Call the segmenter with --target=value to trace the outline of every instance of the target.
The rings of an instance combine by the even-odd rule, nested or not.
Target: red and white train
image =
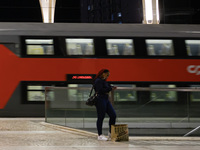
[[[200,29],[199,25],[161,25],[125,24],[71,24],[61,23],[57,24],[27,23],[0,23],[0,90],[0,116],[44,116],[44,99],[43,95],[45,86],[67,86],[71,82],[65,77],[69,74],[79,75],[96,74],[100,69],[105,68],[109,69],[111,74],[108,81],[119,86],[121,85],[134,85],[137,87],[149,87],[152,85],[172,85],[176,87],[200,86]],[[184,98],[178,94],[173,102],[180,105],[184,103]],[[145,102],[150,100],[151,95],[145,97]],[[199,105],[198,100],[198,94],[196,94],[196,105]],[[141,97],[142,92],[138,92],[137,97]],[[165,100],[159,103],[165,104],[169,102]],[[139,98],[134,101],[137,104]]]

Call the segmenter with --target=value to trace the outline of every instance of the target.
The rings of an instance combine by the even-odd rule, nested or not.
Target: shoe
[[[112,133],[108,132],[108,139],[110,142],[111,138],[111,134]]]
[[[98,140],[105,141],[107,141],[109,139],[103,135],[99,135],[101,136],[98,136]]]

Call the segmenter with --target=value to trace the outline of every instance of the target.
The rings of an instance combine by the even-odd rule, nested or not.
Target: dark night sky
[[[200,5],[198,5],[198,0],[159,0],[160,6],[160,15],[161,23],[165,23],[168,24],[172,23],[177,24],[175,23],[190,24],[200,24]],[[42,22],[42,17],[39,2],[39,0],[0,0],[0,21],[3,22]],[[56,5],[55,22],[82,22],[81,15],[82,11],[88,8],[87,7],[83,8],[83,2],[87,3],[87,2],[93,0],[57,0]],[[143,14],[142,13],[142,2],[138,3],[138,0],[115,0],[119,2],[122,7],[121,9],[129,10],[129,14],[136,14],[128,16],[124,15],[123,18],[133,17],[130,22],[126,22],[125,18],[123,23],[139,23],[142,19]],[[130,2],[133,7],[131,7],[128,5],[124,5],[125,3],[127,4]],[[101,0],[102,3],[103,1],[108,1],[109,0]],[[100,0],[95,0],[96,3]]]

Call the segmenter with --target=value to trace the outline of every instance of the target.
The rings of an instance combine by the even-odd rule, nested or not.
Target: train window
[[[160,102],[169,101],[177,101],[177,92],[175,91],[170,91],[170,88],[174,88],[177,86],[173,85],[150,85],[150,88],[169,88],[169,91],[151,91],[151,101],[162,101]]]
[[[200,40],[185,40],[187,51],[188,56],[200,56]]]
[[[146,42],[147,48],[147,52],[149,56],[174,56],[174,51],[173,44],[172,40],[158,39],[147,39]]]
[[[25,40],[26,44],[27,52],[26,51],[27,55],[54,55],[53,39],[27,39]]]
[[[191,97],[191,101],[194,102],[200,102],[200,92],[191,92],[191,96],[189,97]],[[200,85],[192,85],[189,87],[193,87],[198,88],[196,87],[200,88]]]
[[[45,86],[27,86],[27,100],[30,101],[45,101],[45,96],[44,92],[45,90]]]
[[[106,39],[107,53],[109,55],[135,55],[133,41],[132,39]]]
[[[122,87],[125,89],[116,89],[114,92],[114,100],[117,101],[137,101],[137,96],[136,91],[131,90],[128,88],[135,88],[136,86],[137,85],[123,84],[116,84],[113,86]]]
[[[89,88],[91,88],[91,84],[68,84],[68,87],[78,88],[76,89],[68,89],[67,92],[67,101],[86,101],[88,99],[88,95],[89,95],[91,89]],[[85,88],[87,89],[84,89]]]
[[[65,39],[66,43],[67,53],[69,55],[95,55],[94,48],[94,43],[93,39],[75,39],[69,38],[71,39]]]

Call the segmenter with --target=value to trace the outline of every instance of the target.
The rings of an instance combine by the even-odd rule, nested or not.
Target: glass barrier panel
[[[193,92],[189,93],[192,94],[190,96],[191,102],[200,102],[200,92]],[[192,85],[189,87],[195,87],[200,88],[200,85]]]
[[[160,102],[164,101],[162,102],[167,101],[177,101],[177,92],[175,91],[152,91],[150,92],[151,96],[150,94],[151,98],[151,101],[162,101]],[[168,89],[172,88],[174,88],[177,86],[173,85],[150,85],[150,88],[170,88]]]
[[[91,90],[87,90],[79,89],[80,88],[91,88],[91,84],[68,84],[68,87],[72,87],[74,89],[68,89],[67,92],[68,90],[68,95],[67,99],[70,101],[86,101],[88,98],[90,91]],[[94,90],[93,91],[94,93]]]
[[[115,97],[114,104],[115,109],[117,113],[119,123],[124,123],[122,122],[129,123],[139,122],[150,123],[173,123],[178,122],[176,123],[184,122],[188,122],[188,107],[187,102],[188,104],[187,97],[187,93],[183,94],[186,95],[185,102],[181,102],[183,103],[181,104],[176,101],[174,101],[167,99],[166,101],[166,94],[175,92],[177,91],[170,91],[170,89],[167,91],[148,91],[142,90],[144,91],[137,91],[137,100],[136,102],[132,101],[118,101],[118,97]],[[153,92],[157,93],[161,92],[160,94],[156,94],[158,95],[152,99],[152,95],[151,92]],[[162,92],[167,92],[165,93],[164,94],[164,98]]]
[[[130,131],[130,135],[134,135],[134,128],[154,128],[165,129],[167,130],[177,128],[175,129],[190,128],[188,127],[194,128],[200,124],[199,114],[200,114],[199,106],[200,104],[198,101],[192,101],[191,98],[194,93],[200,92],[200,88],[196,87],[188,88],[178,88],[173,85],[169,85],[161,87],[153,87],[149,88],[135,87],[135,85],[118,85],[117,90],[110,92],[109,98],[116,112],[117,116],[116,124],[128,124]],[[47,87],[45,94],[45,112],[46,122],[74,128],[81,129],[97,133],[96,126],[96,122],[97,118],[96,109],[94,106],[92,107],[86,105],[85,102],[87,100],[89,93],[91,89],[91,86],[85,85],[72,84],[67,87]],[[106,115],[103,126],[104,129],[103,134],[107,134],[108,125],[109,119]],[[163,97],[163,94],[157,94],[152,100],[152,93],[158,93],[166,92]],[[173,95],[175,99],[172,100],[166,99]],[[168,135],[173,134],[171,133],[167,133]]]
[[[126,89],[126,88],[135,88],[136,86],[137,85],[125,84],[119,84],[121,85],[116,84],[113,86],[120,87],[125,88],[125,89],[126,90],[120,90],[116,89],[114,92],[114,100],[115,102],[122,101],[137,101],[137,92],[133,90],[129,89],[131,90]]]
[[[67,104],[66,99],[66,90],[64,89],[50,89],[49,87],[47,91],[46,89],[46,93],[45,97],[46,99],[45,103],[46,111],[45,111],[47,118],[46,116],[46,120],[47,122],[59,125],[61,125],[65,126],[66,122],[66,112],[65,108]]]
[[[86,105],[85,106],[86,96],[86,92],[87,94],[87,98],[88,98],[90,90],[90,88],[84,88],[86,89],[75,87],[71,85],[70,86],[72,87],[67,88],[59,89],[61,88],[52,89],[46,91],[46,121],[50,123],[54,123],[65,126],[76,128],[81,128],[89,126],[90,126],[91,122],[93,125],[97,122],[92,119],[92,122],[90,118],[95,118],[96,116],[96,111],[94,111],[94,107],[90,107]],[[91,121],[85,121],[85,119]],[[48,95],[52,95],[53,96],[48,96]]]

